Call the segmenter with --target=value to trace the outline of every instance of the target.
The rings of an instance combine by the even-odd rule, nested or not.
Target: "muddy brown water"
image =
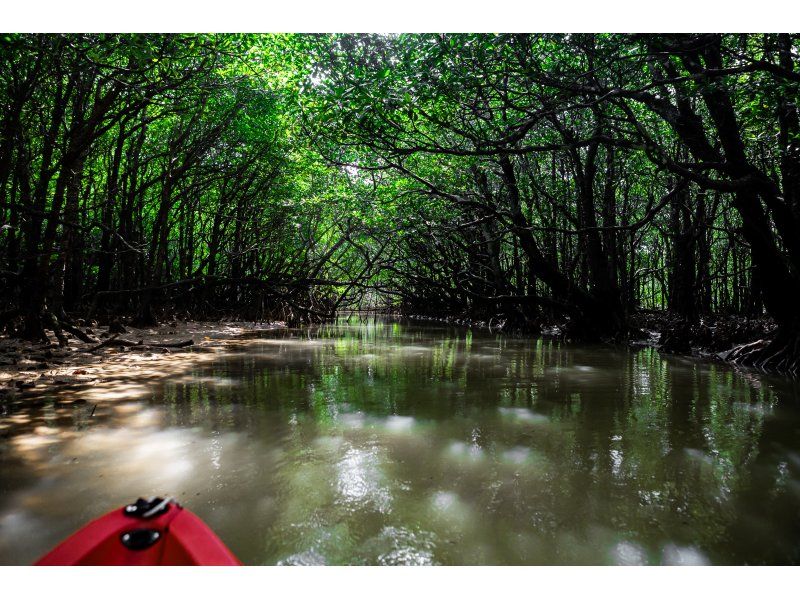
[[[353,319],[308,330],[279,330],[253,334],[165,379],[132,379],[129,384],[94,388],[85,403],[80,394],[3,407],[0,423],[0,564],[27,564],[94,517],[140,496],[171,495],[201,516],[246,564],[714,564],[797,563],[800,559],[800,413],[796,383],[739,371],[720,364],[662,355],[653,350],[573,345],[535,338],[510,338],[483,331]]]

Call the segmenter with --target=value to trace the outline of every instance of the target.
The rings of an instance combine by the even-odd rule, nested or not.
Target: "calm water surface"
[[[0,564],[27,564],[92,518],[142,495],[172,495],[201,516],[246,564],[702,564],[787,563],[800,561],[800,411],[796,386],[787,381],[739,373],[721,365],[661,355],[650,349],[628,350],[568,345],[549,340],[509,338],[483,332],[392,323],[355,321],[307,330],[283,330],[254,334],[175,373],[168,382],[140,380],[129,390],[115,386],[85,404],[41,401],[30,406],[6,406],[0,417]]]

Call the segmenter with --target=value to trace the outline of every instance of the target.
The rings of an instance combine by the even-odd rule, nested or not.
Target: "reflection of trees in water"
[[[177,453],[196,471],[181,482],[176,468],[171,478],[182,489],[203,486],[200,513],[211,517],[250,554],[262,559],[323,558],[330,562],[375,562],[366,546],[391,548],[392,559],[446,562],[583,562],[704,558],[717,562],[785,562],[798,556],[798,423],[794,388],[713,364],[660,355],[651,349],[627,350],[561,344],[552,340],[501,337],[479,331],[398,326],[389,322],[356,328],[318,326],[313,332],[284,330],[255,334],[203,359],[172,370],[174,376],[114,381],[116,392],[135,387],[147,391],[130,399],[110,398],[90,418],[87,404],[44,401],[3,417],[2,483],[17,497],[0,504],[0,514],[21,508],[21,496],[41,496],[41,479],[56,472],[56,480],[77,480],[64,459],[91,437],[94,457],[110,465],[134,443],[151,448],[149,468]],[[230,491],[243,499],[241,521],[224,498]],[[260,514],[255,539],[245,520],[249,508]],[[93,492],[102,487],[94,479],[83,491]],[[74,484],[55,488],[53,501]],[[123,430],[133,435],[128,439],[108,433]]]

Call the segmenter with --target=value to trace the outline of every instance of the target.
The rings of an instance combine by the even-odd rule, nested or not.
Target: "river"
[[[94,517],[141,496],[171,495],[203,518],[245,564],[774,564],[800,561],[800,414],[797,385],[787,380],[740,372],[721,364],[660,354],[651,348],[630,349],[568,344],[540,338],[514,338],[477,330],[352,319],[321,327],[253,333],[165,379],[133,379],[130,388],[103,389],[90,401],[47,400],[6,408],[0,420],[0,564],[27,564]]]

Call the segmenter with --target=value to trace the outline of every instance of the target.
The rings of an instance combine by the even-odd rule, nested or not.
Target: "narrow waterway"
[[[0,564],[27,564],[92,518],[141,496],[172,495],[202,517],[246,564],[558,564],[787,563],[800,561],[800,415],[796,385],[786,380],[741,373],[722,365],[639,350],[563,344],[552,340],[510,338],[482,331],[378,321],[352,321],[303,330],[278,330],[251,335],[162,379],[132,378],[129,388],[118,384],[83,403],[81,393],[4,408],[0,421]]]

